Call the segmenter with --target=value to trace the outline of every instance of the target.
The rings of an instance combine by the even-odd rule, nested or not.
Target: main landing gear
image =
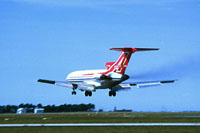
[[[76,91],[75,90],[77,89],[78,85],[77,84],[72,84],[73,86],[72,90],[73,88],[72,95],[76,95]]]
[[[85,91],[85,96],[92,96],[92,92],[90,91]]]
[[[72,91],[72,95],[76,95],[76,91]]]
[[[114,91],[109,91],[109,96],[114,96],[115,97],[116,96],[116,92]]]

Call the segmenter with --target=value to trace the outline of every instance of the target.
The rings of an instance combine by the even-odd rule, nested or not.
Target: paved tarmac
[[[60,124],[56,123],[54,124],[0,124],[0,127],[103,127],[107,126],[111,127],[120,126],[200,126],[200,123],[64,123]]]

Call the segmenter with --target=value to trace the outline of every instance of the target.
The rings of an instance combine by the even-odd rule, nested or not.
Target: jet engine
[[[103,74],[100,76],[100,80],[113,79],[109,76],[107,76]]]
[[[94,78],[101,80],[112,79],[111,77],[103,74],[98,74],[93,76],[95,77]]]

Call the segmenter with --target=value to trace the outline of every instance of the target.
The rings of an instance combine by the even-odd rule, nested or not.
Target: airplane
[[[129,77],[125,72],[132,54],[135,52],[144,51],[160,50],[157,48],[137,48],[126,47],[122,48],[112,48],[109,50],[120,51],[121,53],[119,57],[116,62],[109,62],[105,63],[106,69],[98,70],[85,70],[72,72],[67,76],[66,81],[58,81],[42,79],[39,79],[38,82],[52,84],[69,88],[73,89],[72,90],[72,95],[76,95],[76,90],[80,90],[85,92],[85,96],[92,96],[92,93],[99,89],[109,89],[109,91],[108,95],[114,97],[118,91],[131,89],[131,86],[135,86],[138,88],[146,87],[155,86],[161,85],[167,83],[173,83],[176,81],[174,80],[154,81],[141,82],[129,83],[122,83],[125,81],[129,79]]]

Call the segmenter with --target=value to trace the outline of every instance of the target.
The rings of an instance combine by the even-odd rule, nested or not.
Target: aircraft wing
[[[122,83],[113,87],[112,90],[115,91],[119,91],[130,90],[131,88],[131,86],[136,86],[138,88],[143,88],[148,87],[159,86],[166,83],[173,83],[176,81],[174,80],[165,80],[163,81],[151,81],[141,82],[127,83]]]
[[[114,91],[127,90],[132,89],[129,87],[133,86],[136,86],[138,88],[150,87],[155,86],[159,86],[166,83],[173,83],[176,81],[174,80],[166,80],[162,81],[149,81],[143,82],[127,83],[123,83],[118,85],[114,87],[113,88]],[[54,84],[55,85],[69,88],[73,88],[73,86],[71,82],[59,81],[47,80],[43,79],[39,79],[38,82],[50,84]],[[88,89],[88,86],[87,87]]]
[[[120,84],[120,85],[135,86],[138,88],[150,87],[155,86],[159,86],[166,83],[173,83],[176,81],[174,80],[166,80],[162,81],[153,81],[139,82],[132,83],[126,84]]]
[[[38,82],[44,83],[58,85],[56,86],[61,86],[69,88],[73,88],[73,86],[71,82],[59,81],[47,80],[43,79],[39,79]]]
[[[94,86],[92,85],[85,84],[84,82],[80,81],[81,82],[76,82],[76,84],[71,83],[73,82],[61,81],[48,80],[44,79],[39,79],[38,82],[50,84],[54,84],[55,85],[64,87],[68,88],[73,89],[73,90],[78,89],[82,91],[94,91]]]

